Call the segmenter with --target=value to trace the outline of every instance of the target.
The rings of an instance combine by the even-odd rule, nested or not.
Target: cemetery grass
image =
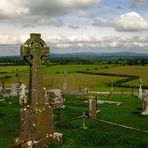
[[[95,120],[85,119],[85,122],[88,129],[84,130],[82,128],[82,119],[72,120],[72,117],[80,116],[84,112],[88,113],[88,103],[84,103],[87,99],[87,97],[77,97],[74,95],[70,95],[65,95],[66,100],[65,104],[66,106],[65,110],[60,110],[61,118],[61,122],[57,122],[57,110],[54,111],[55,117],[56,127],[57,131],[63,133],[64,137],[63,143],[56,145],[49,145],[46,147],[60,147],[58,148],[65,147],[71,148],[86,147],[139,147],[146,148],[148,145],[148,134],[118,127],[103,123]],[[115,95],[108,97],[102,96],[98,98],[102,100],[107,100],[120,101],[124,103],[119,106],[106,104],[100,105],[97,106],[101,109],[101,112],[97,114],[97,120],[106,120],[112,122],[146,130],[148,130],[148,126],[147,125],[148,121],[148,117],[144,116],[141,116],[142,102],[137,98],[127,95],[119,96],[121,95]],[[18,134],[19,112],[21,107],[18,103],[18,98],[14,98],[12,99],[8,98],[5,102],[0,102],[0,148],[10,148],[13,140]]]

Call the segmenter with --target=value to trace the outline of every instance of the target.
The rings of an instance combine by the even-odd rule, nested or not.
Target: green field
[[[85,88],[92,90],[110,91],[110,89],[111,89],[109,85],[112,81],[116,82],[118,80],[124,79],[124,77],[118,76],[108,76],[100,75],[80,74],[76,71],[93,72],[97,73],[118,74],[135,75],[141,77],[143,80],[143,85],[148,87],[148,74],[147,76],[148,70],[148,66],[123,66],[107,65],[103,64],[101,65],[64,65],[48,66],[50,67],[44,66],[43,70],[44,78],[44,85],[47,89],[54,88],[63,88],[64,77],[63,73],[66,69],[67,73],[67,80],[69,89],[74,89],[78,90],[80,88],[84,89]],[[29,75],[28,66],[10,66],[2,67],[1,65],[0,70],[0,78],[4,77],[5,76],[12,76],[6,80],[6,87],[10,87],[11,83],[15,83],[17,81],[16,76],[16,69],[18,69],[20,77],[20,80],[28,86],[28,81]],[[139,79],[123,83],[126,85],[139,87],[139,85]],[[116,88],[115,86],[115,91],[121,91],[121,88]],[[131,89],[129,88],[124,88],[125,91],[131,91]]]
[[[88,113],[88,104],[83,102],[88,99],[85,97],[77,97],[73,95],[67,95],[65,96],[66,100],[66,109],[61,111],[61,121],[67,121],[56,125],[56,129],[64,134],[64,140],[62,144],[56,145],[50,145],[47,147],[62,147],[66,148],[89,147],[91,148],[94,147],[140,147],[144,148],[148,147],[148,134],[115,126],[100,122],[99,120],[104,120],[136,128],[139,128],[144,130],[148,130],[148,125],[147,127],[148,120],[148,116],[141,116],[142,105],[142,101],[137,98],[130,95],[124,95],[102,96],[100,95],[98,99],[107,100],[120,101],[124,103],[119,106],[111,105],[107,104],[99,105],[98,106],[101,110],[101,112],[97,114],[97,120],[86,119],[87,131],[80,128],[82,125],[82,119],[70,120],[72,116],[81,115],[84,111]],[[43,73],[43,77],[44,85],[47,89],[56,88],[63,88],[64,78],[63,70],[67,70],[67,81],[69,90],[77,90],[87,88],[90,90],[99,91],[110,91],[111,86],[107,85],[113,81],[115,82],[119,80],[125,79],[126,78],[117,74],[135,75],[139,76],[143,78],[143,84],[148,87],[148,78],[147,74],[148,70],[148,66],[126,66],[104,65],[56,65],[54,66],[44,66]],[[5,102],[0,102],[0,148],[10,148],[12,144],[13,139],[17,137],[18,133],[19,111],[21,107],[18,103],[18,98],[7,98]],[[10,76],[5,79],[5,83],[6,87],[10,87],[11,83],[15,83],[17,81],[16,74],[16,68],[19,72],[20,80],[28,86],[29,75],[28,66],[8,66],[4,67],[0,67],[0,78]],[[108,76],[104,75],[88,74],[77,73],[77,71],[100,73],[114,74]],[[128,81],[127,84],[138,86],[140,80]],[[131,88],[121,88],[115,87],[114,90],[117,91],[131,91]],[[55,113],[55,123],[57,120],[56,111]],[[135,89],[134,91],[139,91]],[[112,75],[116,74],[116,76]]]

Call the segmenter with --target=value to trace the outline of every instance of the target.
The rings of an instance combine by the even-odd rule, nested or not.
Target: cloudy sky
[[[127,52],[148,53],[148,0],[30,0],[1,0],[0,3],[0,56],[9,55],[19,55],[19,46],[24,43],[29,36],[30,33],[41,33],[42,37],[50,48],[52,53],[94,52]]]

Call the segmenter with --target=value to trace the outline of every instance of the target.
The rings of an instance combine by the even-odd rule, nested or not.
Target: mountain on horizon
[[[70,58],[74,57],[72,58],[76,57],[81,58],[98,57],[148,57],[148,54],[140,53],[124,52],[108,53],[96,53],[90,52],[86,52],[84,53],[54,53],[49,56],[52,58]]]

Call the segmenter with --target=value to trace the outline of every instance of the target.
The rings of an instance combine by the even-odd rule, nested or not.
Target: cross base
[[[60,144],[58,143],[62,142],[63,138],[63,134],[59,133],[52,133],[54,134],[49,133],[47,134],[43,137],[39,139],[35,139],[31,141],[32,140],[25,142],[21,139],[17,138],[16,138],[14,142],[13,148],[43,148],[45,145],[50,144]]]
[[[46,104],[43,106],[32,107],[28,106],[24,108],[20,111],[20,134],[18,139],[17,137],[14,141],[14,143],[13,147],[16,148],[30,148],[28,147],[37,148],[42,148],[47,144],[53,144],[60,143],[62,140],[62,136],[64,136],[60,133],[56,133],[54,129],[53,114],[52,108],[47,104]]]

